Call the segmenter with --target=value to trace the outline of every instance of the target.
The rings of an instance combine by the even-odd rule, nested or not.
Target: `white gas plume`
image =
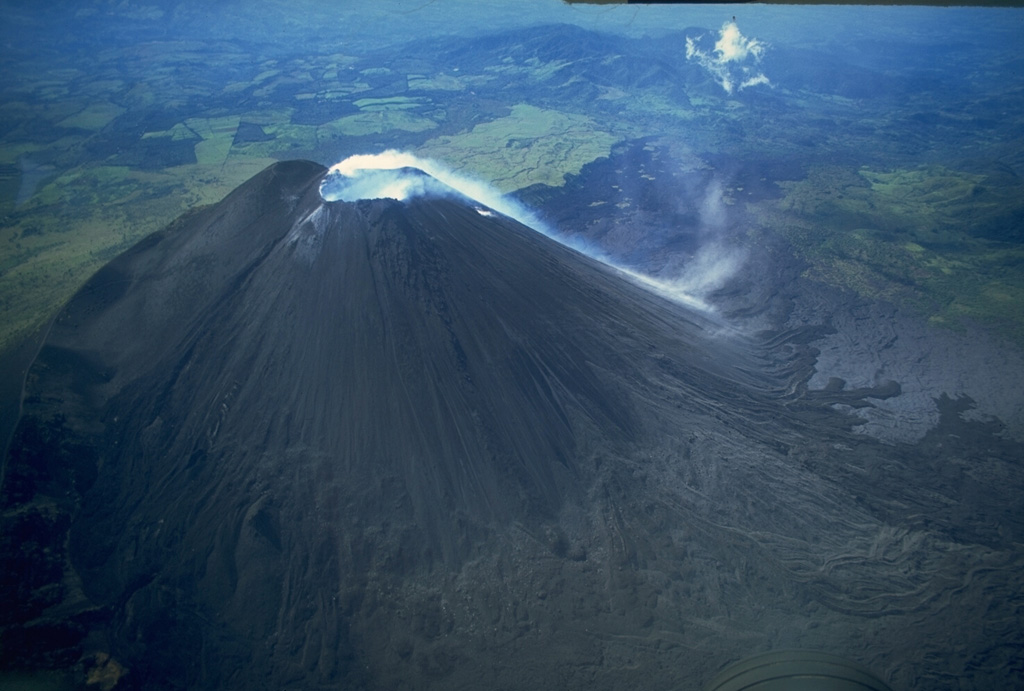
[[[728,207],[725,200],[723,186],[717,178],[709,183],[699,208],[700,216],[700,247],[686,265],[682,272],[666,283],[676,289],[702,299],[725,286],[739,271],[745,263],[747,256],[745,250],[727,242]]]
[[[457,194],[466,197],[550,236],[547,226],[531,211],[487,183],[453,171],[442,163],[396,150],[388,150],[378,154],[353,155],[332,166],[321,187],[321,195],[327,201],[355,201],[361,199],[392,198],[400,201],[419,196],[445,197]],[[420,175],[412,168],[421,171],[427,176]]]
[[[331,167],[320,188],[321,196],[328,202],[387,198],[403,201],[420,196],[437,197],[461,196],[482,205],[476,209],[482,216],[492,216],[494,211],[509,217],[591,258],[611,266],[638,283],[678,303],[709,313],[715,310],[702,298],[719,287],[738,270],[743,257],[711,241],[690,262],[682,274],[669,278],[655,278],[619,265],[598,249],[586,243],[573,241],[556,233],[533,212],[520,203],[507,197],[489,184],[455,172],[441,163],[396,150],[388,150],[382,153],[351,156]],[[713,232],[724,223],[724,210],[720,186],[715,185],[708,193],[701,207],[702,224]]]

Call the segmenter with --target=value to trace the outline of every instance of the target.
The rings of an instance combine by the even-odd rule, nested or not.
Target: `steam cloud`
[[[723,287],[741,268],[746,258],[742,249],[731,248],[714,241],[702,247],[687,264],[680,275],[669,278],[654,278],[638,274],[633,275],[663,294],[678,302],[712,313],[714,308],[704,300],[711,293]]]
[[[586,243],[572,240],[552,231],[546,223],[526,207],[486,183],[455,172],[440,163],[405,152],[388,150],[382,153],[352,156],[332,166],[320,186],[320,194],[327,202],[387,198],[403,201],[420,196],[437,197],[462,196],[477,204],[476,209],[481,215],[492,216],[497,212],[513,219],[577,251],[614,268],[630,279],[676,302],[710,313],[715,311],[703,298],[723,285],[742,265],[744,258],[737,250],[727,248],[712,237],[691,260],[681,274],[670,278],[649,276],[622,266],[598,249]],[[701,206],[702,225],[707,233],[717,236],[725,221],[725,210],[719,185],[712,185]]]
[[[401,201],[420,196],[439,197],[464,196],[549,236],[553,236],[542,220],[524,206],[510,199],[489,184],[455,172],[438,162],[395,150],[388,150],[378,154],[354,155],[332,166],[321,185],[321,196],[327,201],[355,201],[361,199],[391,198]],[[487,209],[477,208],[478,213],[487,215]]]
[[[723,242],[728,216],[721,183],[715,179],[708,187],[699,207],[701,245],[679,273],[672,275],[649,279],[659,291],[671,296],[676,300],[707,311],[714,311],[705,300],[713,292],[724,287],[729,280],[740,270],[746,261],[747,255],[745,249]]]
[[[686,37],[686,55],[689,60],[694,60],[709,72],[728,94],[759,84],[770,84],[769,80],[757,67],[766,49],[766,45],[756,39],[744,37],[734,21],[727,21],[721,28],[718,39],[710,51],[702,49],[698,43],[702,41],[703,35],[696,38]]]

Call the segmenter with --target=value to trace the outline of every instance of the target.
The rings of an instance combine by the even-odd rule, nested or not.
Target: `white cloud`
[[[704,36],[686,38],[686,58],[695,61],[708,71],[727,93],[762,84],[770,84],[769,79],[756,68],[768,47],[758,39],[744,37],[735,22],[727,21],[719,31],[719,37],[711,50],[704,50],[700,44]]]
[[[740,32],[736,23],[728,20],[722,27],[719,39],[715,44],[714,51],[718,56],[718,60],[723,63],[732,62],[742,62],[752,55],[755,60],[760,60],[765,50],[764,45],[756,39],[744,37]]]
[[[769,79],[763,74],[760,73],[748,78],[740,84],[740,89],[761,84],[770,84]]]

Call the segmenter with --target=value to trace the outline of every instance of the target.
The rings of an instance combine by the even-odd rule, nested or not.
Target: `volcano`
[[[651,292],[623,274],[458,194],[326,202],[319,191],[328,170],[310,161],[275,164],[214,206],[192,212],[114,260],[93,277],[57,316],[30,372],[4,475],[4,577],[3,653],[7,666],[50,667],[117,688],[610,688],[651,685],[697,688],[725,662],[763,647],[846,641],[847,631],[884,614],[903,624],[878,632],[887,644],[854,651],[881,670],[899,667],[902,652],[928,638],[933,623],[908,615],[935,604],[934,591],[962,586],[963,605],[944,604],[938,617],[961,620],[962,608],[1013,586],[1013,556],[961,551],[942,561],[935,531],[963,517],[938,500],[900,494],[898,451],[855,435],[835,404],[855,406],[898,393],[898,387],[806,394],[808,332],[800,329],[755,339]],[[931,510],[928,527],[892,527],[897,506]],[[952,558],[972,581],[935,580]]]

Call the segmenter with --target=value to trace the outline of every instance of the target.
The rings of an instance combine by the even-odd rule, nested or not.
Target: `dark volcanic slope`
[[[834,392],[834,400],[801,401],[784,377],[800,370],[781,361],[771,369],[748,342],[633,285],[610,270],[508,219],[483,215],[462,199],[323,203],[317,191],[323,167],[297,161],[273,166],[222,201],[147,239],[98,273],[58,316],[29,376],[22,419],[9,452],[4,480],[3,613],[3,666],[32,665],[124,665],[123,686],[140,688],[487,687],[698,686],[725,661],[766,647],[802,645],[844,652],[904,680],[921,677],[920,660],[949,643],[935,631],[1013,593],[1020,554],[970,528],[999,518],[902,493],[884,480],[904,477],[905,457],[847,432],[828,403],[860,404],[881,391]],[[997,665],[1007,649],[962,628],[973,664]],[[1020,640],[1012,618],[998,621],[999,639]],[[1002,540],[1020,537],[1019,525],[1007,524]],[[857,638],[868,620],[875,637]]]

